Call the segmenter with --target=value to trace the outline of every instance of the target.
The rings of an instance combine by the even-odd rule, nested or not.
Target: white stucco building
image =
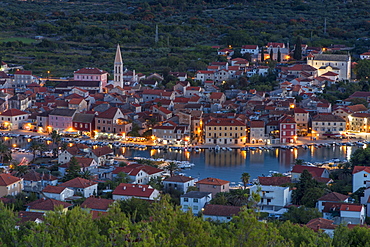
[[[345,55],[341,54],[318,54],[314,55],[310,54],[307,58],[307,64],[317,69],[318,69],[318,76],[320,76],[330,71],[331,71],[338,74],[338,79],[341,80],[349,80],[351,77],[351,58],[349,54]]]
[[[191,191],[181,196],[180,199],[181,210],[185,212],[192,210],[193,215],[198,215],[198,213],[202,211],[206,204],[210,202],[212,198],[212,193],[208,192]]]

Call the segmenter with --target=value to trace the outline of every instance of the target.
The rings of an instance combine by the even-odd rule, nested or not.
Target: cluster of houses
[[[9,130],[20,129],[44,132],[56,130],[60,133],[81,134],[89,136],[103,136],[124,137],[137,125],[139,135],[151,130],[153,141],[165,144],[193,144],[236,145],[250,143],[294,143],[299,136],[310,135],[314,138],[341,137],[349,130],[370,132],[370,117],[364,105],[350,105],[353,98],[370,99],[370,92],[356,92],[347,99],[333,105],[327,101],[318,97],[327,84],[333,84],[343,80],[350,80],[352,63],[350,55],[336,54],[323,54],[321,49],[316,49],[302,45],[302,54],[306,56],[306,63],[298,63],[293,65],[281,64],[274,69],[278,72],[279,87],[269,92],[253,90],[230,89],[222,92],[219,87],[226,81],[244,76],[263,75],[269,71],[267,66],[249,66],[248,60],[241,58],[230,59],[226,62],[213,62],[203,71],[197,71],[193,79],[199,86],[191,86],[187,73],[177,72],[169,73],[178,80],[173,89],[163,89],[159,86],[163,81],[163,77],[155,73],[147,77],[134,71],[127,71],[124,66],[119,45],[114,62],[114,81],[108,81],[108,72],[95,68],[83,68],[75,71],[72,79],[48,79],[55,87],[45,87],[45,81],[32,75],[31,71],[17,70],[12,77],[0,70],[0,79],[3,83],[0,87],[0,128]],[[288,59],[290,52],[284,43],[268,43],[266,54],[282,55],[282,62]],[[241,50],[242,54],[258,55],[259,47],[254,45],[244,45]]]

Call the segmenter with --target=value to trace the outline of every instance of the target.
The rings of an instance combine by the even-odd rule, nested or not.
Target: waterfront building
[[[308,132],[309,116],[309,112],[301,108],[294,108],[294,119],[297,125],[297,132],[298,136],[306,135]]]
[[[279,121],[279,133],[280,143],[295,143],[297,140],[297,132],[296,127],[297,125],[293,117],[286,115],[284,115]]]
[[[346,125],[346,121],[342,118],[338,116],[331,114],[318,114],[312,118],[312,137],[317,138],[323,138],[340,136],[342,131],[345,131]]]
[[[12,130],[16,130],[21,128],[24,122],[26,122],[29,116],[30,115],[26,112],[16,109],[10,109],[3,112],[0,114],[0,118],[1,120],[0,125],[2,129]]]
[[[369,133],[370,131],[370,114],[368,113],[355,113],[348,116],[349,124],[349,130],[361,132],[365,132]]]
[[[205,124],[204,131],[205,135],[204,139],[206,144],[224,145],[225,144],[242,144],[246,143],[247,139],[246,132],[246,124],[238,120],[234,119],[222,118],[214,119]]]
[[[250,131],[249,142],[253,144],[258,143],[266,144],[267,142],[267,138],[265,134],[265,125],[264,121],[260,120],[252,120],[254,121],[250,121]]]

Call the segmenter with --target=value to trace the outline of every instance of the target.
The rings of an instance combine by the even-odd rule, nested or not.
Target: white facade
[[[200,81],[204,83],[206,80],[210,80],[214,81],[215,77],[214,73],[216,72],[212,71],[198,71],[195,78],[196,81]]]
[[[250,143],[264,143],[266,142],[265,133],[265,128],[263,127],[259,128],[255,127],[251,128],[250,129]]]
[[[340,75],[338,76],[339,80],[349,80],[351,76],[351,59],[350,55],[328,54],[318,54],[313,57],[309,57],[307,60],[307,64],[310,65],[315,68],[318,69],[318,76],[320,76],[325,73],[331,71]]]
[[[42,193],[46,196],[45,197],[61,201],[65,201],[65,199],[73,196],[74,195],[74,191],[72,189],[66,188],[59,194],[57,193],[52,193],[44,192]]]
[[[343,210],[340,211],[341,223],[342,223],[349,224],[347,223],[356,224],[364,224],[366,216],[365,214],[365,210],[364,206],[362,206],[361,211],[357,211]]]
[[[261,209],[261,211],[268,212],[273,211],[277,211],[283,207],[286,206],[291,203],[291,195],[292,193],[289,187],[270,186],[258,185],[254,185],[250,188],[250,192],[259,193],[261,197],[261,201],[257,204]]]
[[[158,190],[154,189],[154,190],[149,197],[132,196],[128,195],[113,195],[113,200],[128,200],[134,198],[149,200],[154,200],[158,198],[159,198],[160,195]]]
[[[185,193],[187,194],[181,196],[180,200],[181,210],[185,212],[192,210],[193,215],[198,215],[198,213],[202,211],[206,204],[210,202],[212,198],[212,193],[204,192],[192,191],[188,193]]]
[[[1,123],[4,127],[8,127],[11,131],[12,130],[20,129],[25,121],[27,120],[29,115],[27,114],[21,114],[23,115],[10,116],[0,115]]]
[[[364,170],[353,174],[353,192],[356,192],[359,188],[366,187],[366,181],[369,180],[370,180],[370,173]]]
[[[185,182],[179,182],[167,181],[163,181],[163,183],[165,190],[170,190],[172,188],[180,191],[185,194],[190,186],[195,186],[195,183],[193,178],[192,180]]]

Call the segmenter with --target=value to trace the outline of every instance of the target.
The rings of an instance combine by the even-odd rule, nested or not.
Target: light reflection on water
[[[250,173],[252,179],[264,175],[268,175],[271,171],[286,172],[290,170],[296,158],[311,162],[318,162],[327,161],[334,158],[344,159],[349,160],[351,155],[358,147],[354,146],[344,146],[324,147],[318,148],[311,146],[307,149],[285,150],[277,149],[266,151],[259,150],[251,151],[245,151],[237,150],[216,152],[208,150],[204,150],[198,153],[194,152],[174,151],[173,152],[153,149],[140,150],[129,148],[118,148],[115,150],[118,155],[122,153],[127,157],[149,157],[183,161],[187,160],[195,164],[193,168],[182,171],[187,175],[198,178],[213,177],[235,182],[240,182],[241,173],[246,172]],[[16,144],[17,147],[27,148],[30,144],[26,138],[1,138],[9,146]]]
[[[126,149],[124,153],[125,157],[148,157],[161,158],[180,161],[188,160],[196,165],[191,169],[183,170],[186,175],[202,179],[206,177],[215,177],[239,183],[242,172],[246,172],[250,173],[252,179],[263,175],[267,175],[272,171],[277,171],[283,173],[289,171],[293,165],[295,159],[302,159],[309,162],[318,162],[327,161],[334,158],[345,159],[349,160],[350,156],[358,147],[345,146],[325,147],[317,148],[313,146],[307,149],[302,149],[286,150],[278,149],[267,151],[258,150],[252,151],[245,151],[237,150],[216,152],[209,150],[204,150],[198,153],[194,152],[153,150],[144,150]]]

